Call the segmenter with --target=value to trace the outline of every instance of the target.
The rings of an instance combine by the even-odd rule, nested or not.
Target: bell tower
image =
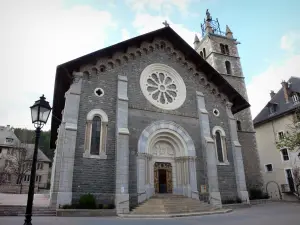
[[[201,24],[202,36],[201,40],[195,35],[194,49],[212,66],[248,101],[247,90],[246,91],[245,78],[242,69],[239,55],[237,45],[240,44],[234,37],[232,32],[228,25],[226,25],[225,33],[221,29],[218,19],[213,19],[208,10],[206,10],[206,17],[203,24]],[[247,186],[248,189],[253,188],[262,188],[262,179],[260,171],[260,166],[255,135],[250,108],[248,108],[234,115],[237,121],[238,137],[242,148]]]

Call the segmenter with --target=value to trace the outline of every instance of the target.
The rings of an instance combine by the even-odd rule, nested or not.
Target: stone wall
[[[210,38],[206,35],[201,41],[197,49],[197,53],[204,48],[206,48],[207,56],[206,60],[243,96],[248,101],[248,96],[239,55],[237,46],[235,40],[224,37],[214,35],[210,35]],[[244,161],[247,185],[248,189],[254,187],[260,187],[262,184],[262,179],[260,171],[260,165],[257,148],[254,129],[252,119],[250,108],[248,108],[234,115],[237,120],[241,121],[242,131],[239,131],[239,141],[242,146],[242,150]],[[228,45],[230,54],[229,56],[221,53],[220,43]],[[226,74],[225,60],[231,62],[232,74],[230,75]]]
[[[207,82],[204,74],[189,68],[196,66],[189,63],[183,63],[184,56],[177,50],[175,56],[172,51],[173,47],[166,41],[162,48],[148,48],[142,51],[134,49],[130,49],[140,53],[130,56],[133,58],[126,57],[122,63],[116,60],[114,65],[107,67],[100,67],[101,59],[94,65],[83,65],[80,70],[84,73],[78,123],[76,149],[74,166],[73,187],[73,201],[78,200],[79,196],[84,193],[90,192],[97,196],[99,200],[111,201],[115,192],[115,140],[117,89],[117,80],[119,75],[128,77],[129,121],[129,129],[130,133],[129,146],[129,189],[131,200],[131,206],[136,203],[137,190],[136,189],[136,163],[137,141],[143,129],[156,120],[170,120],[175,122],[182,126],[189,134],[193,139],[196,148],[197,156],[197,168],[198,189],[200,184],[206,184],[205,157],[200,142],[200,132],[196,98],[196,90],[201,92],[205,95],[206,106],[209,116],[211,129],[215,126],[219,126],[223,128],[227,137],[227,146],[229,165],[218,166],[220,190],[222,196],[236,196],[236,184],[232,154],[232,144],[229,137],[228,118],[226,112],[225,105],[226,97],[217,93],[217,88]],[[147,101],[140,88],[140,75],[144,68],[153,63],[163,63],[173,68],[180,74],[184,81],[187,88],[187,96],[183,105],[178,109],[171,111],[162,110],[157,108]],[[88,112],[95,108],[100,108],[105,111],[109,118],[108,124],[107,145],[107,159],[95,159],[83,158],[86,116]],[[102,88],[105,93],[103,97],[95,97],[94,90],[98,87]],[[221,112],[218,117],[214,116],[212,112],[216,108]]]

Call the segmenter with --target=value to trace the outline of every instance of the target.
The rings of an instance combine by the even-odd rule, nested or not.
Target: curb
[[[200,212],[188,213],[170,214],[156,214],[151,215],[147,214],[148,215],[138,214],[119,214],[118,216],[122,218],[150,218],[154,219],[159,218],[167,218],[182,217],[186,217],[201,216],[212,215],[229,213],[233,211],[232,209],[226,209],[222,210],[210,211]]]

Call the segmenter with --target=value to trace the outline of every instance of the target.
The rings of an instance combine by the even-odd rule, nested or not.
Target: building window
[[[229,49],[228,45],[225,45],[225,54],[229,55]]]
[[[30,180],[30,175],[25,175],[24,177],[24,181],[27,182],[31,181]]]
[[[281,140],[284,138],[284,133],[285,132],[281,131],[279,132],[278,133],[278,139]]]
[[[41,182],[41,175],[37,175],[35,181],[37,182]]]
[[[265,166],[266,172],[272,172],[273,170],[272,164],[266,164]]]
[[[226,136],[224,131],[221,127],[215,126],[217,127],[214,127],[212,132],[214,137],[215,145],[216,152],[217,158],[220,164],[228,164],[227,154],[226,145]]]
[[[292,96],[293,103],[295,104],[299,103],[299,97],[298,93],[294,93]]]
[[[270,115],[274,114],[276,111],[276,105],[272,104],[269,106],[269,111]]]
[[[43,163],[37,163],[37,170],[42,170],[43,168]]]
[[[225,46],[222,44],[220,44],[220,49],[222,54],[225,54]]]
[[[281,152],[283,161],[288,161],[289,160],[289,156],[288,151],[285,147],[284,149],[281,149]]]
[[[108,119],[107,115],[103,110],[99,109],[95,109],[91,111],[90,111],[87,116],[86,132],[85,139],[85,151],[83,156],[89,158],[95,158],[106,159],[106,143],[107,129]]]
[[[11,138],[6,138],[6,143],[13,143],[13,140],[15,139]]]
[[[99,116],[95,116],[93,119],[92,124],[91,145],[91,147],[90,151],[91,155],[97,155],[99,154],[100,146],[100,142],[101,124],[101,118]]]
[[[200,51],[200,55],[203,59],[203,53],[204,52]]]
[[[206,50],[207,49],[203,48],[203,55],[205,59],[206,57]]]
[[[241,123],[241,121],[237,120],[237,130],[240,131],[242,130]]]
[[[231,74],[232,73],[231,69],[231,65],[229,61],[225,61],[226,71],[227,74]]]

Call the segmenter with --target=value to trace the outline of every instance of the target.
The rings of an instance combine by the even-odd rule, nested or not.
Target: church
[[[214,20],[207,10],[202,28],[202,39],[195,36],[194,49],[188,44],[165,22],[165,27],[122,42],[78,58],[58,66],[56,72],[53,102],[53,112],[51,132],[51,148],[55,150],[51,181],[50,204],[54,207],[78,201],[81,195],[91,193],[96,197],[97,201],[115,204],[117,213],[128,213],[130,208],[136,206],[159,193],[166,193],[184,196],[200,200],[202,196],[208,196],[210,204],[221,207],[223,199],[238,198],[245,202],[249,202],[248,189],[261,186],[261,178],[255,136],[245,83],[237,47],[238,43],[228,25],[225,32],[221,30],[218,19]]]

